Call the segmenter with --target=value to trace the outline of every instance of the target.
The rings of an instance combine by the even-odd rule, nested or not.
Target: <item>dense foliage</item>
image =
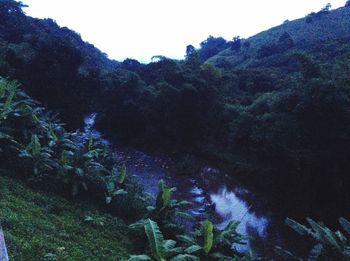
[[[126,178],[126,168],[114,164],[111,152],[107,145],[87,133],[69,131],[80,125],[83,117],[88,113],[97,112],[97,127],[115,141],[134,146],[176,154],[191,153],[227,166],[235,175],[250,184],[256,185],[276,200],[283,199],[286,207],[299,209],[303,207],[313,215],[327,215],[326,202],[330,202],[339,215],[346,215],[345,211],[350,208],[349,193],[350,151],[350,10],[348,0],[345,7],[332,11],[327,7],[302,19],[286,23],[248,39],[235,38],[231,41],[210,36],[197,49],[188,45],[184,61],[177,61],[160,56],[148,65],[129,58],[121,63],[111,61],[102,53],[91,45],[82,41],[80,36],[67,28],[61,28],[51,19],[40,20],[25,16],[22,3],[11,0],[0,0],[0,75],[10,80],[17,79],[29,95],[62,117],[69,124],[65,127],[37,103],[20,90],[15,82],[0,80],[0,146],[1,168],[39,187],[48,189],[64,195],[92,199],[112,213],[136,219],[143,216],[150,226],[156,221],[162,232],[170,236],[166,228],[174,214],[170,199],[173,190],[163,185],[156,205],[146,214],[146,202],[141,189]],[[195,246],[202,256],[208,248],[197,242]],[[163,244],[175,245],[164,240]]]
[[[16,82],[10,82],[0,79],[0,142],[1,170],[6,171],[44,189],[68,196],[88,197],[101,205],[105,202],[106,207],[116,211],[122,207],[124,215],[130,213],[136,218],[139,206],[137,197],[142,195],[142,190],[138,190],[136,185],[126,180],[126,172],[125,167],[115,165],[110,148],[100,140],[93,137],[90,133],[68,132],[64,129],[62,124],[52,117],[46,110],[20,90]],[[127,204],[123,201],[123,197],[129,199]],[[128,190],[133,192],[128,196]],[[135,201],[135,206],[131,202]]]
[[[324,191],[323,195],[332,194],[338,199],[348,195],[347,187],[350,183],[348,176],[350,166],[346,157],[350,149],[349,87],[350,31],[349,7],[344,7],[333,11],[321,10],[310,24],[304,19],[289,22],[246,40],[236,37],[230,42],[210,36],[203,42],[198,50],[189,46],[185,61],[177,61],[158,56],[156,62],[142,64],[135,60],[128,59],[121,63],[113,62],[92,46],[82,41],[79,35],[66,28],[60,28],[54,21],[36,19],[25,16],[18,1],[2,0],[0,6],[2,23],[0,29],[0,75],[19,80],[30,95],[61,115],[71,128],[79,125],[84,114],[98,112],[97,126],[112,139],[125,144],[171,153],[193,153],[228,165],[243,178],[262,187],[267,186],[273,195],[281,192],[281,197],[309,193],[311,203],[318,195],[317,191]],[[32,145],[36,143],[36,137],[32,136]],[[202,62],[213,55],[209,62]],[[221,68],[214,67],[211,62]]]
[[[95,234],[96,230],[79,224],[84,221],[92,226],[103,227],[97,230],[112,239],[114,231],[121,239],[124,235],[119,232],[126,229],[122,222],[109,216],[104,216],[100,213],[93,215],[86,211],[82,213],[74,212],[70,208],[66,214],[59,202],[54,202],[48,207],[47,197],[36,194],[20,187],[16,190],[11,189],[12,181],[2,177],[4,175],[17,177],[43,191],[49,191],[69,197],[79,197],[84,200],[89,199],[91,206],[95,205],[115,216],[126,218],[129,222],[138,218],[143,213],[156,220],[167,235],[174,238],[185,231],[179,222],[181,216],[189,216],[179,211],[181,207],[189,203],[184,201],[177,201],[171,197],[176,188],[170,188],[161,180],[159,184],[159,192],[155,201],[155,206],[146,207],[145,203],[149,202],[148,198],[136,184],[128,180],[125,166],[119,167],[115,165],[108,145],[97,139],[91,133],[69,132],[43,108],[18,88],[18,83],[0,79],[0,135],[1,177],[0,181],[2,200],[0,204],[1,211],[0,220],[6,229],[10,227],[6,235],[9,239],[11,255],[21,260],[33,260],[38,254],[45,260],[68,260],[72,258],[83,261],[84,256],[92,260],[99,260],[95,257],[90,257],[90,252],[82,253],[84,247],[89,246],[91,237]],[[131,227],[145,226],[147,237],[153,240],[156,245],[160,244],[165,245],[160,249],[152,250],[156,260],[163,260],[178,253],[175,260],[186,260],[191,255],[186,252],[187,248],[175,248],[175,240],[165,241],[156,223],[148,218],[137,222]],[[125,255],[125,251],[132,249],[128,245],[129,238],[125,237],[126,242],[117,245],[108,250],[109,242],[105,244],[103,239],[99,239],[103,245],[94,246],[96,253],[106,259]],[[89,238],[86,240],[64,232],[68,240],[64,245],[61,241],[61,235],[56,235],[56,242],[53,237],[52,231],[58,226],[64,226],[70,233],[84,229],[84,235]],[[21,233],[25,233],[32,226],[37,227],[32,236],[36,241],[27,245],[18,238]],[[19,210],[21,218],[17,218],[15,209],[26,204],[18,194],[18,190],[27,193],[27,198],[30,205],[27,212]],[[43,238],[35,234],[41,232],[44,226],[49,234],[50,242],[45,242]],[[240,240],[233,226],[229,226],[223,233],[228,236],[234,234]],[[144,242],[142,238],[136,237],[135,241],[143,249]],[[75,228],[67,225],[68,219],[79,227]],[[42,207],[35,205],[36,200],[41,200]],[[122,249],[123,253],[115,253],[113,249]],[[46,208],[47,216],[42,220]],[[107,225],[112,231],[105,231]],[[61,213],[55,216],[55,210]],[[229,240],[225,240],[226,244],[231,244]],[[87,244],[82,247],[78,244]],[[1,181],[8,185],[2,185]],[[70,247],[65,249],[65,245]]]

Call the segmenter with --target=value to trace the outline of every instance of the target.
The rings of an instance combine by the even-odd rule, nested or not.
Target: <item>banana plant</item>
[[[115,165],[112,170],[112,175],[107,177],[105,182],[106,184],[106,192],[105,194],[106,204],[110,204],[115,196],[128,194],[127,193],[127,192],[123,187],[127,174],[127,170],[125,165],[123,165],[118,176],[118,169]]]
[[[235,232],[240,222],[233,221],[228,224],[225,229],[221,230],[216,229],[213,223],[208,220],[206,220],[200,223],[200,228],[193,233],[188,235],[180,235],[176,237],[186,246],[185,253],[194,255],[198,256],[203,260],[234,260],[242,257],[231,247],[235,243],[241,244],[247,238]]]
[[[156,200],[156,207],[157,211],[162,212],[165,210],[165,209],[173,207],[169,204],[171,204],[171,199],[173,194],[176,190],[175,186],[171,188],[167,187],[167,186],[163,180],[160,180],[158,184],[158,194]]]
[[[57,168],[57,163],[53,157],[52,152],[48,147],[41,145],[39,137],[36,134],[32,135],[30,143],[26,147],[25,149],[21,150],[18,156],[26,160],[28,167],[32,169],[33,175],[32,179],[39,181],[45,176],[49,175],[49,172]]]
[[[0,82],[0,123],[5,120],[6,120],[9,115],[14,111],[16,105],[14,101],[15,97],[16,97],[18,85],[14,83],[11,83],[7,82],[3,79],[1,79]]]
[[[308,260],[329,260],[350,261],[350,247],[348,239],[342,232],[338,231],[333,231],[321,223],[316,222],[310,218],[307,218],[307,221],[310,227],[308,227],[299,223],[294,220],[287,218],[286,221],[287,225],[289,226],[299,234],[303,236],[308,236],[312,238],[317,242],[310,251],[309,255]],[[276,247],[275,250],[277,254],[286,260],[302,261],[303,259],[294,255],[294,254],[280,247]],[[340,218],[339,222],[345,232],[350,236],[350,222],[344,218]]]
[[[158,184],[158,192],[155,201],[155,205],[151,205],[147,207],[148,212],[143,219],[129,226],[133,229],[139,229],[143,227],[145,220],[149,218],[157,222],[161,228],[167,232],[175,233],[178,231],[182,230],[182,228],[177,221],[179,218],[192,219],[193,217],[188,214],[184,211],[181,210],[185,207],[192,203],[190,203],[187,201],[174,199],[173,196],[176,189],[175,187],[168,187],[163,180],[160,180]]]
[[[184,252],[184,247],[176,247],[177,242],[173,240],[165,240],[163,235],[160,230],[158,224],[150,219],[147,219],[144,223],[144,230],[146,234],[149,243],[150,255],[132,255],[128,261],[140,261],[144,260],[161,261],[187,261],[185,260],[192,261],[199,261],[200,259],[194,255],[188,254]]]
[[[88,139],[80,132],[67,132],[61,123],[37,102],[33,100],[22,91],[17,83],[0,78],[0,154],[7,164],[0,166],[16,170],[28,179],[46,184],[55,184],[60,183],[65,186],[55,186],[65,190],[70,189],[74,197],[83,190],[87,190],[90,185],[102,190],[98,192],[102,195],[106,194],[107,203],[111,201],[114,196],[127,193],[125,182],[127,174],[125,166],[118,172],[114,165],[112,153],[106,144],[92,135]],[[17,164],[18,160],[22,160],[22,164]]]
[[[58,178],[63,182],[71,185],[71,192],[72,196],[76,196],[81,190],[88,190],[88,183],[95,179],[109,175],[110,171],[105,167],[104,163],[101,159],[100,154],[102,150],[99,146],[95,146],[94,141],[85,141],[79,137],[81,137],[81,133],[77,132],[73,133],[66,133],[54,132],[50,126],[48,129],[50,138],[51,136],[54,140],[50,139],[52,142],[48,144],[51,144],[55,150],[60,163],[60,168],[58,171],[59,175]]]

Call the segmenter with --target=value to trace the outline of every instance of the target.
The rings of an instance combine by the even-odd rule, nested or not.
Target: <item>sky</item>
[[[317,12],[328,3],[332,3],[332,8],[337,8],[344,5],[347,0],[213,0],[21,0],[24,4],[29,5],[24,10],[27,15],[40,18],[52,18],[61,26],[65,26],[79,33],[83,40],[87,41],[107,54],[109,58],[121,61],[127,58],[132,58],[144,62],[149,62],[154,55],[163,55],[170,58],[180,59],[184,57],[186,46],[190,44],[197,46],[210,35],[217,37],[221,36],[230,41],[235,36],[246,38],[280,24],[287,20],[291,20],[303,17],[311,12]]]

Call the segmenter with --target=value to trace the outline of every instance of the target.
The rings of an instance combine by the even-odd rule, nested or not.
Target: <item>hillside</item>
[[[342,50],[341,45],[349,42],[350,36],[350,7],[344,7],[331,11],[327,11],[310,14],[304,18],[291,21],[287,21],[280,25],[260,33],[247,39],[242,40],[242,44],[241,48],[233,50],[229,48],[210,58],[208,62],[220,67],[229,68],[236,68],[279,67],[282,60],[282,56],[294,51],[304,51],[315,56],[318,60],[325,61],[328,59],[333,59],[349,49]],[[283,39],[284,34],[287,38]]]
[[[177,178],[191,181],[196,174],[211,189],[206,176],[225,173],[225,185],[240,185],[254,191],[268,205],[299,218],[310,216],[334,225],[339,216],[348,217],[350,206],[350,56],[350,7],[342,8],[333,11],[325,10],[271,29],[246,40],[236,38],[229,42],[221,38],[208,37],[197,50],[189,45],[185,60],[179,61],[160,56],[155,62],[144,64],[128,58],[121,63],[109,60],[106,55],[82,40],[78,33],[60,27],[51,19],[37,19],[26,16],[21,3],[13,0],[0,0],[0,221],[5,231],[10,254],[16,260],[32,260],[39,256],[46,260],[97,260],[122,259],[134,253],[145,255],[129,257],[133,260],[262,260],[251,252],[241,253],[232,247],[232,243],[242,243],[242,237],[235,231],[239,222],[230,222],[224,230],[218,230],[208,218],[215,208],[214,204],[207,204],[200,219],[191,221],[188,214],[182,212],[187,203],[174,198],[175,189],[160,181],[155,197],[148,195],[129,173],[125,164],[116,160],[115,146],[122,145],[151,152],[159,158],[171,158],[183,169],[193,169],[197,158],[212,166],[221,168],[222,172],[179,171]],[[308,219],[311,230],[289,219],[288,224],[301,234],[310,234],[319,243],[312,250],[310,259],[317,254],[320,260],[348,260],[349,248],[346,237]],[[109,144],[90,128],[79,131],[84,118],[92,113],[96,116],[96,128],[108,138]],[[349,232],[350,223],[345,219],[340,219],[344,229]],[[292,254],[279,250],[290,260]],[[189,232],[188,221],[196,229]],[[250,197],[244,193],[245,189],[239,188],[243,197]],[[130,231],[125,224],[133,231],[130,237],[124,233]]]
[[[132,251],[130,238],[126,235],[127,227],[124,222],[119,219],[103,213],[97,207],[90,203],[68,200],[51,193],[45,193],[34,190],[24,184],[20,180],[4,177],[2,172],[0,178],[0,222],[3,226],[5,231],[5,238],[8,249],[10,260],[23,260],[23,261],[46,260],[126,260]]]

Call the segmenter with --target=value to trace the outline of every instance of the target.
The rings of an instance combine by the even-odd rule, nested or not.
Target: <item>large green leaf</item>
[[[163,202],[162,206],[161,210],[162,210],[169,206],[173,191],[173,188],[164,188],[164,189],[162,193],[162,204]]]
[[[208,220],[207,220],[203,222],[202,223],[202,233],[204,240],[203,249],[206,254],[208,254],[211,250],[213,246],[213,232],[214,226],[212,222]]]
[[[129,228],[132,229],[140,229],[144,228],[144,227],[146,220],[142,219],[138,221],[129,225]]]
[[[189,254],[194,254],[192,253],[198,252],[198,251],[203,249],[201,246],[197,245],[193,245],[185,249],[185,252]]]
[[[125,165],[123,165],[123,166],[118,177],[117,181],[119,184],[123,184],[126,178],[127,174],[127,170]]]
[[[201,260],[197,257],[192,255],[186,254],[180,254],[170,259],[170,261],[199,261]]]
[[[169,250],[173,249],[175,247],[176,243],[176,241],[172,240],[165,240],[163,243],[164,249]]]
[[[27,149],[27,150],[31,152],[32,155],[36,155],[40,153],[41,147],[41,145],[38,137],[35,133],[31,138],[31,142],[28,144]]]
[[[289,226],[293,229],[298,233],[301,235],[310,234],[312,234],[310,229],[309,229],[303,225],[302,225],[295,221],[289,218],[287,218],[285,222],[286,222],[288,226]]]
[[[339,222],[344,230],[350,235],[350,222],[346,219],[342,217],[340,219],[339,217]]]
[[[297,261],[302,261],[302,259],[297,257],[290,252],[280,247],[275,247],[275,253],[279,256],[281,256],[284,260]]]
[[[164,242],[164,238],[156,222],[152,221],[151,219],[147,219],[144,224],[145,233],[146,233],[151,251],[153,256],[156,260],[161,261],[165,260],[164,253],[164,245],[163,247]]]
[[[129,259],[127,260],[130,261],[145,261],[152,260],[151,257],[150,257],[146,255],[131,255]]]
[[[314,234],[314,238],[319,241],[329,246],[330,249],[335,252],[341,253],[343,250],[342,243],[340,239],[337,235],[337,234],[332,231],[328,228],[323,225],[319,224],[308,217],[307,220],[310,225],[315,232]]]
[[[226,227],[215,236],[214,244],[223,243],[228,245],[232,245],[232,243],[239,243],[237,242],[233,242],[234,239],[238,240],[242,238],[242,236],[238,235],[236,231],[237,228],[240,223],[239,221],[231,221]]]
[[[185,243],[193,245],[196,244],[195,239],[188,235],[179,235],[178,234],[177,239]]]
[[[160,180],[158,184],[158,190],[159,190],[156,201],[156,207],[161,211],[168,207],[169,206],[171,202],[171,198],[173,193],[176,189],[176,188],[168,188],[163,180]]]

